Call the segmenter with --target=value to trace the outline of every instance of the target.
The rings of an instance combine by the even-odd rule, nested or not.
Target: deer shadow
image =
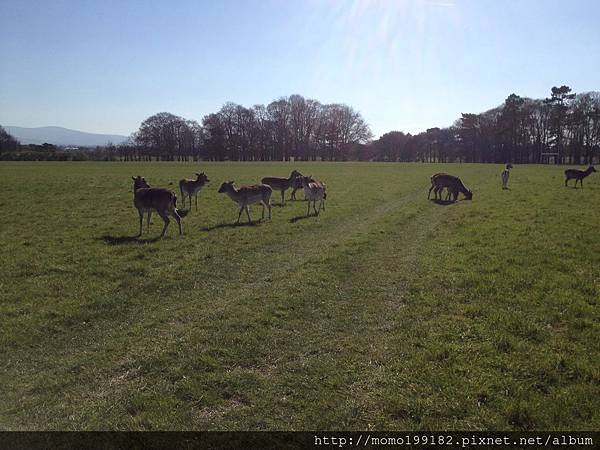
[[[248,222],[221,223],[216,225],[204,227],[199,230],[203,231],[208,232],[219,229],[226,228],[251,227],[259,226],[263,219],[259,219],[259,220]]]
[[[456,202],[452,200],[433,199],[429,200],[435,203],[435,204],[443,206],[447,206],[452,204]]]
[[[158,241],[162,238],[159,236],[152,238],[145,238],[143,239],[138,236],[121,236],[103,235],[100,239],[104,241],[107,245],[139,244],[153,243]]]
[[[290,219],[289,220],[290,223],[294,223],[301,220],[308,219],[314,217],[318,217],[318,215],[312,213],[308,215],[302,215],[296,216]]]

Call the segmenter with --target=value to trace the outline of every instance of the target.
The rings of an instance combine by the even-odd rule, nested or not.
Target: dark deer
[[[579,181],[582,189],[583,187],[583,179],[590,175],[592,172],[597,172],[595,168],[591,165],[585,170],[571,169],[565,170],[565,186],[568,186],[568,181],[571,179],[575,179],[575,189],[577,185],[577,181]]]
[[[286,190],[290,188],[297,177],[302,176],[299,171],[293,170],[289,178],[277,177],[266,177],[261,180],[262,184],[270,186],[273,190],[277,190],[281,191],[281,204],[285,206],[285,200],[284,195]]]
[[[431,176],[431,181],[432,185],[429,191],[429,194],[433,188],[436,200],[439,193],[439,198],[441,201],[442,192],[445,187],[447,190],[446,202],[452,196],[455,203],[458,197],[459,192],[463,194],[467,200],[472,200],[473,195],[471,190],[468,189],[458,177],[443,173],[439,173]]]
[[[168,215],[173,216],[178,223],[180,236],[182,234],[181,217],[185,216],[185,212],[177,210],[176,203],[176,196],[172,191],[162,188],[151,188],[142,176],[132,177],[134,181],[134,205],[137,209],[139,214],[139,222],[140,224],[138,237],[142,235],[142,231],[143,213],[148,212],[148,231],[149,227],[151,213],[155,211],[160,215],[164,222],[164,226],[161,235],[163,238],[170,222]]]

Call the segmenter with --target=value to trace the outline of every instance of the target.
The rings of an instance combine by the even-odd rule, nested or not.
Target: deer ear
[[[132,178],[131,176],[132,180],[134,180],[135,182],[136,178],[132,176]]]

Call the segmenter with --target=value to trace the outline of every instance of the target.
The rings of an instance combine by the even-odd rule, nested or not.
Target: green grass
[[[257,164],[1,163],[0,168],[0,365],[0,428],[7,430],[104,429],[117,430],[197,429],[244,430],[361,429],[600,429],[600,207],[600,176],[592,174],[582,190],[563,187],[562,167],[515,166],[508,191],[500,190],[500,166],[353,163]],[[273,220],[251,226],[227,227],[238,217],[234,202],[216,192],[221,181],[256,182],[264,175],[287,175],[293,167],[328,183],[327,210],[319,216],[290,221],[306,213],[305,201],[273,208]],[[173,221],[164,240],[156,240],[163,222],[155,215],[150,234],[139,240],[127,239],[137,233],[137,213],[132,206],[131,175],[142,174],[154,186],[165,186],[201,168],[212,181],[199,197],[199,208],[184,219],[184,236],[178,237]],[[443,170],[460,176],[474,192],[474,199],[445,206],[426,200],[430,174]],[[253,218],[260,218],[260,207],[253,207]]]

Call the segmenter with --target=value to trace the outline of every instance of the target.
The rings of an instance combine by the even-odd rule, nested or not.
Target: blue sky
[[[325,102],[346,102],[361,112],[377,136],[392,129],[416,133],[432,126],[448,126],[463,112],[480,112],[500,104],[511,92],[530,97],[546,97],[553,85],[568,84],[577,92],[600,90],[600,1],[512,0],[376,0],[173,1],[0,1],[0,125],[31,126],[57,125],[91,132],[130,134],[149,115],[165,110],[198,121],[228,100],[248,106],[296,93]]]

